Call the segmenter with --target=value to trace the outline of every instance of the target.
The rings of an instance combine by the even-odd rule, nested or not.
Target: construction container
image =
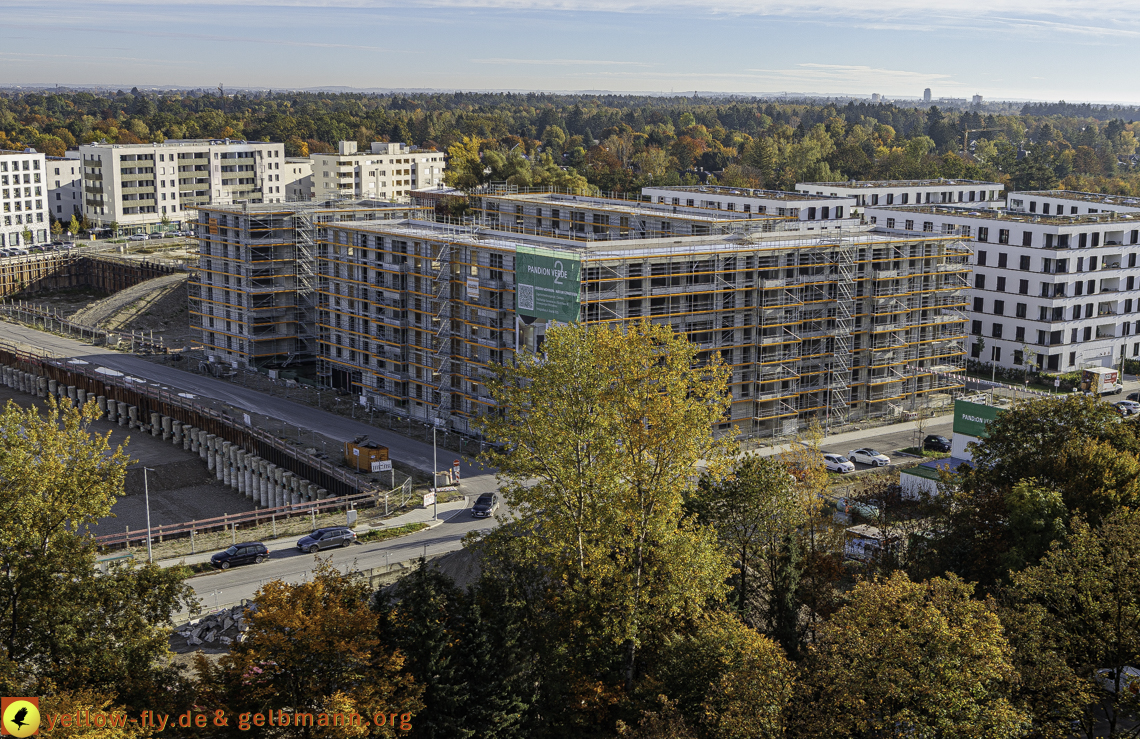
[[[389,459],[388,448],[370,441],[365,437],[358,437],[355,441],[345,442],[345,463],[357,471],[366,472],[380,471],[374,467],[374,463],[387,463]],[[381,468],[390,469],[389,465],[383,464]]]

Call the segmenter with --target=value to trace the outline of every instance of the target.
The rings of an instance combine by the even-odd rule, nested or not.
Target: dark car
[[[341,526],[318,529],[299,540],[297,544],[298,549],[303,552],[314,553],[320,550],[351,545],[356,539],[356,534],[349,528]]]
[[[1135,401],[1140,402],[1140,392],[1133,392],[1126,396],[1126,400]]]
[[[489,517],[494,514],[498,506],[498,497],[493,493],[485,493],[480,495],[472,508],[472,516],[478,518],[484,518]]]
[[[247,542],[232,545],[227,549],[212,556],[210,562],[212,567],[225,570],[233,566],[255,563],[259,564],[269,558],[269,553],[265,545],[260,542]]]
[[[950,439],[939,435],[928,435],[923,442],[923,450],[928,451],[950,453],[952,446]]]

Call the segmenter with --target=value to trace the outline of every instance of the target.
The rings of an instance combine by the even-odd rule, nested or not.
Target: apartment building
[[[48,210],[53,219],[68,222],[74,214],[82,218],[83,197],[83,173],[78,151],[67,152],[68,157],[46,157],[46,178],[48,186]]]
[[[480,196],[477,210],[480,224],[493,229],[555,237],[595,240],[634,239],[769,231],[781,229],[788,223],[799,224],[787,217],[740,211],[719,210],[702,207],[649,202],[635,196],[628,199],[550,192],[518,193],[516,188],[499,186]]]
[[[337,154],[316,154],[312,156],[313,182],[312,192],[315,199],[322,200],[362,198],[389,201],[409,201],[413,189],[430,187],[441,183],[445,166],[445,154],[434,150],[424,150],[401,143],[373,142],[368,152],[359,152],[356,141],[340,141]]]
[[[926,395],[961,389],[968,263],[961,239],[933,234],[887,235],[862,230],[821,234],[778,232],[630,239],[604,243],[414,221],[352,222],[329,223],[315,240],[321,285],[318,324],[321,380],[359,396],[359,402],[426,420],[438,419],[459,432],[471,432],[473,419],[494,407],[485,384],[491,367],[521,349],[539,350],[550,322],[616,323],[644,319],[669,324],[698,344],[704,356],[720,355],[732,368],[732,404],[719,432],[768,436],[791,433],[808,418],[831,424],[896,414],[924,401]]]
[[[284,179],[282,186],[286,201],[292,202],[312,200],[313,196],[313,159],[288,157],[283,171]]]
[[[83,169],[84,215],[104,228],[115,222],[123,232],[148,232],[167,221],[173,228],[196,219],[195,208],[208,205],[283,202],[286,198],[281,177],[285,161],[283,144],[251,141],[195,139],[146,144],[92,144],[80,146],[81,165]]]
[[[855,201],[852,197],[717,186],[679,186],[675,187],[644,187],[641,195],[658,204],[700,209],[707,213],[740,214],[734,217],[745,217],[749,215],[763,215],[776,216],[799,222],[800,229],[810,231],[851,226],[852,211]]]
[[[421,216],[425,211],[404,206],[346,201],[330,207],[298,203],[223,205],[201,205],[196,211],[199,246],[198,276],[189,283],[189,309],[192,326],[200,332],[201,345],[212,358],[238,366],[286,368],[313,375],[317,345],[315,329],[318,281],[314,242],[329,224],[358,220],[370,221]]]
[[[1046,371],[1070,371],[1089,366],[1112,366],[1125,357],[1140,357],[1140,296],[1135,292],[1140,274],[1140,212],[1101,212],[1065,215],[925,205],[867,208],[866,218],[887,233],[912,236],[925,233],[955,235],[968,242],[971,251],[970,334],[969,346],[972,359],[1005,367],[1033,366]],[[1028,193],[1012,193],[1009,200],[1037,197]],[[1067,210],[1071,201],[1051,196],[1050,205],[1063,201]]]
[[[1008,209],[1013,212],[1022,212],[1045,215],[1068,215],[1091,214],[1107,212],[1140,212],[1140,197],[1113,195],[1060,190],[1048,191],[1021,191],[1009,194]]]
[[[0,150],[0,228],[0,247],[29,246],[49,241],[49,219],[47,213],[47,197],[48,181],[45,155],[30,149],[22,151]]]
[[[1004,184],[970,180],[934,179],[930,180],[894,180],[830,182],[806,182],[797,184],[796,188],[800,193],[854,198],[855,204],[851,215],[861,215],[867,207],[899,205],[977,203],[975,207],[996,208],[1001,206],[1004,195]]]

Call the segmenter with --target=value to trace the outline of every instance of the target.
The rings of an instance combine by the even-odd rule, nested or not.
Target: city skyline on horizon
[[[1126,14],[1128,2],[966,1],[951,14],[932,4],[887,0],[875,8],[853,8],[838,0],[820,0],[793,7],[740,0],[666,0],[649,8],[630,0],[578,2],[571,8],[554,0],[414,0],[397,6],[384,0],[324,0],[308,6],[297,0],[208,0],[195,4],[138,0],[71,0],[46,6],[25,1],[0,0],[10,21],[0,33],[1,86],[130,86],[211,89],[221,82],[234,89],[308,89],[577,92],[587,94],[709,94],[868,97],[874,92],[895,100],[921,99],[923,88],[933,88],[933,98],[971,98],[975,93],[996,101],[1057,101],[1134,104],[1140,100],[1140,79],[1102,74],[1105,68],[1128,68],[1140,25]]]

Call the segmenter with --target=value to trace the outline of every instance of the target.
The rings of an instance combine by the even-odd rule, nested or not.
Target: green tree
[[[1083,731],[1091,738],[1102,710],[1109,725],[1110,736],[1132,735],[1121,720],[1140,721],[1140,685],[1124,678],[1123,667],[1140,664],[1140,540],[1140,511],[1122,508],[1107,516],[1101,525],[1095,528],[1075,518],[1067,545],[1050,551],[1038,564],[1014,575],[1010,595],[1015,607],[1039,632],[1037,642],[1063,662],[1071,676],[1061,673],[1049,693],[1048,707],[1059,705],[1080,709]],[[1074,704],[1071,695],[1095,694],[1097,701]],[[1098,670],[1109,670],[1107,690],[1098,678]],[[1077,691],[1070,677],[1076,677],[1083,683]],[[1057,718],[1073,718],[1072,713]]]
[[[512,365],[499,367],[489,386],[500,413],[482,419],[480,429],[506,452],[488,459],[498,468],[502,491],[512,509],[527,511],[525,522],[500,528],[498,536],[527,535],[528,547],[519,554],[544,572],[556,594],[557,623],[574,648],[593,654],[607,670],[617,669],[626,688],[638,677],[638,649],[681,620],[698,616],[706,603],[723,595],[728,568],[711,532],[684,517],[681,502],[693,484],[700,459],[715,473],[723,468],[728,442],[714,438],[712,430],[727,410],[727,369],[717,359],[698,366],[697,348],[667,326],[641,323],[624,326],[557,326],[547,331],[542,356],[522,352]]]
[[[81,229],[81,225],[76,215],[73,214],[67,229],[69,233],[73,236],[77,235]]]
[[[49,397],[44,414],[35,407],[23,409],[10,402],[0,414],[0,599],[0,680],[7,695],[93,690],[110,697],[115,695],[135,707],[161,702],[165,708],[181,688],[177,671],[166,667],[168,628],[176,612],[196,602],[178,571],[150,565],[117,564],[105,574],[97,573],[95,546],[86,530],[108,514],[122,491],[129,458],[122,447],[111,448],[108,435],[98,436],[88,428],[100,415],[94,400],[81,409],[58,405]],[[21,687],[33,693],[11,692]]]
[[[25,227],[21,234],[22,242],[25,246],[29,246],[34,244],[34,235],[32,231],[29,227]]]
[[[803,681],[793,735],[807,737],[1015,737],[1027,735],[1029,718],[1010,701],[1018,678],[1012,662],[1012,651],[1002,633],[1002,625],[990,606],[971,599],[972,587],[952,576],[915,584],[900,572],[887,579],[856,584],[846,605],[821,627],[818,641],[811,645],[801,674]]]
[[[464,137],[462,141],[454,144],[448,149],[448,163],[444,175],[446,184],[464,190],[470,190],[476,187],[484,181],[484,167],[480,154],[480,143],[478,139],[471,137]]]
[[[51,227],[51,233],[56,237],[60,236],[63,232],[64,228],[62,224],[59,220],[53,220]]]
[[[746,623],[771,629],[778,613],[784,606],[782,599],[788,594],[776,588],[786,561],[784,552],[787,541],[805,522],[807,514],[787,469],[778,458],[747,455],[738,461],[734,470],[721,481],[704,474],[686,505],[701,521],[714,527],[720,540],[736,566],[734,598],[737,612]],[[751,613],[752,581],[757,579],[758,599],[762,605],[758,614]]]

